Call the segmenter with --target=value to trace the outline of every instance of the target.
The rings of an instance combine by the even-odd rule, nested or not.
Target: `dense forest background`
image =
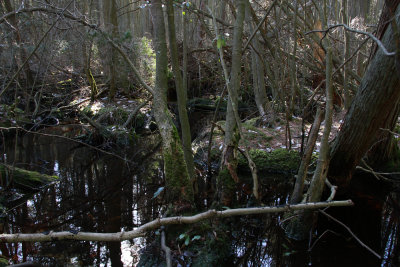
[[[81,0],[2,0],[0,6],[0,124],[2,149],[21,135],[36,133],[56,135],[129,163],[143,163],[142,176],[156,177],[158,187],[150,194],[154,199],[163,196],[163,216],[191,214],[213,208],[264,205],[267,194],[262,172],[296,173],[290,179],[290,192],[285,202],[292,205],[354,197],[351,181],[357,171],[377,175],[397,170],[400,157],[398,142],[398,104],[400,97],[400,59],[399,0],[297,0],[293,1],[207,0],[181,1]],[[290,214],[295,216],[282,226],[289,237],[298,240],[308,239],[314,220],[312,212],[304,210]],[[1,193],[7,197],[15,182],[6,171],[13,166],[4,151],[0,167]],[[398,183],[397,177],[389,173],[382,180],[393,186]],[[11,259],[10,248],[2,247],[2,255]],[[121,263],[118,257],[111,260],[115,266]],[[244,169],[248,176],[246,180],[240,176]],[[120,227],[110,227],[109,231],[120,231]],[[132,205],[132,199],[123,204]]]

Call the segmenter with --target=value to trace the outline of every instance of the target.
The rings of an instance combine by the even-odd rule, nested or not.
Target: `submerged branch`
[[[156,219],[128,232],[106,233],[81,232],[75,233],[72,231],[26,234],[0,234],[0,243],[5,242],[21,242],[25,241],[36,242],[50,241],[69,240],[103,241],[119,241],[128,240],[141,237],[148,231],[159,228],[159,227],[164,225],[187,224],[192,224],[204,220],[214,218],[222,218],[236,216],[271,213],[285,212],[297,210],[312,209],[317,209],[325,207],[338,206],[352,206],[354,203],[350,200],[343,200],[345,201],[322,202],[312,202],[293,205],[271,206],[267,207],[245,208],[232,209],[221,211],[211,210],[191,216],[180,216]]]
[[[319,210],[320,212],[326,216],[339,224],[347,230],[359,244],[365,248],[369,251],[375,256],[379,259],[381,259],[381,256],[378,254],[364,243],[352,232],[350,228],[340,221],[327,213],[325,211],[321,210]]]

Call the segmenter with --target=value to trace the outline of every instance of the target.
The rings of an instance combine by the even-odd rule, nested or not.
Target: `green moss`
[[[47,175],[39,173],[34,171],[30,171],[14,167],[4,165],[0,163],[0,173],[2,177],[12,177],[15,187],[25,191],[34,191],[48,184],[58,180],[60,178],[56,176]]]
[[[178,133],[176,128],[173,126],[173,139],[168,149],[164,149],[163,153],[164,161],[164,168],[167,186],[167,191],[168,197],[170,201],[185,201],[191,203],[193,202],[193,190],[188,174],[186,164],[182,147]]]
[[[9,264],[8,260],[4,258],[0,258],[0,267],[5,266],[9,266]]]
[[[300,162],[299,152],[293,151],[289,151],[285,149],[277,149],[271,152],[267,152],[263,150],[253,149],[248,152],[256,165],[258,172],[267,172],[288,173],[296,171]],[[239,157],[238,170],[246,172],[250,172],[247,161],[241,154]]]
[[[226,194],[232,194],[235,192],[236,186],[235,182],[232,177],[229,171],[225,166],[218,174],[217,180],[218,182],[218,186],[223,193]]]
[[[258,118],[254,118],[252,119],[251,119],[242,124],[242,127],[245,129],[244,134],[246,139],[261,143],[267,144],[269,142],[274,138],[271,136],[266,135],[263,131],[255,126],[256,122]]]

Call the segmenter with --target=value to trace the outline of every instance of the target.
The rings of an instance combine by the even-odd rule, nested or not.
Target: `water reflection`
[[[400,226],[400,193],[398,189],[397,192],[391,192],[387,197],[387,199],[383,208],[382,225],[382,237],[383,257],[382,266],[400,266],[400,242],[399,238],[400,234],[399,230]]]
[[[118,232],[122,229],[131,230],[143,221],[151,220],[158,211],[160,206],[149,198],[160,185],[158,174],[152,176],[148,171],[109,155],[104,155],[94,150],[67,140],[36,135],[26,135],[17,141],[8,143],[5,149],[7,157],[7,163],[14,163],[18,167],[50,174],[57,174],[61,178],[59,182],[32,196],[30,200],[16,206],[10,203],[8,221],[3,232],[15,233],[19,232],[30,233],[57,231]],[[24,243],[20,246],[15,244],[1,244],[1,251],[3,256],[19,261],[33,260],[53,266],[61,266],[68,264],[85,266],[92,265],[102,265],[110,263],[114,266],[121,266],[134,262],[131,252],[140,248],[136,243],[124,242],[123,246],[125,253],[122,258],[121,244],[117,242],[85,242],[60,241],[52,243]],[[149,176],[141,181],[139,177],[145,173]]]
[[[153,195],[162,184],[160,165],[156,156],[147,162],[138,159],[155,147],[153,141],[145,148],[146,142],[130,149],[126,155],[135,155],[137,164],[128,163],[110,155],[105,155],[84,146],[66,140],[35,135],[25,135],[24,137],[7,143],[1,160],[19,167],[44,173],[60,175],[61,179],[58,183],[44,189],[39,193],[25,198],[9,201],[7,222],[2,230],[8,233],[31,233],[57,231],[114,232],[132,229],[159,216],[163,204],[161,199],[152,199]],[[320,227],[314,231],[313,243],[296,243],[287,239],[279,225],[282,219],[282,214],[248,216],[224,219],[225,234],[232,243],[227,244],[229,251],[221,262],[222,266],[400,266],[399,232],[400,190],[391,188],[391,193],[380,196],[358,192],[355,208],[328,209],[329,213],[341,219],[347,225],[367,244],[377,251],[384,258],[380,261],[362,247],[341,227],[319,215]],[[14,263],[32,260],[50,266],[133,266],[139,261],[139,251],[148,243],[154,241],[154,233],[144,238],[132,241],[116,242],[61,241],[44,243],[0,244],[0,250],[3,257],[14,259]],[[291,177],[276,175],[267,177],[262,176],[262,202],[266,205],[282,205],[288,202],[289,193],[292,188]],[[172,256],[183,266],[190,266],[185,260],[191,261],[199,256],[193,252],[175,249]],[[241,192],[238,196],[238,202],[246,203],[249,199],[247,194]],[[201,238],[218,240],[211,230],[209,235]],[[154,253],[163,262],[162,252],[158,249]],[[311,252],[307,248],[318,239]],[[212,227],[222,227],[222,223],[215,222]],[[321,239],[317,237],[327,231]]]

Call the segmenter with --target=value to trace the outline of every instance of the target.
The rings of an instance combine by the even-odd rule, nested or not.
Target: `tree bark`
[[[395,57],[399,57],[398,52],[396,56],[385,56],[381,49],[378,49],[365,74],[361,84],[353,102],[344,120],[341,130],[331,148],[331,158],[328,176],[333,184],[338,185],[341,190],[347,187],[351,179],[353,171],[367,151],[373,147],[375,139],[381,128],[386,128],[391,114],[398,104],[400,99],[400,80],[399,76],[396,72]],[[388,51],[396,51],[396,42],[394,33],[391,25],[389,24],[381,40]],[[399,25],[400,5],[398,5],[396,13],[397,20],[397,25]]]
[[[169,201],[176,203],[193,203],[193,190],[184,156],[182,145],[176,128],[173,123],[170,113],[167,106],[167,75],[168,65],[167,50],[165,30],[164,17],[161,0],[153,0],[150,8],[154,29],[154,37],[153,42],[156,55],[156,72],[155,87],[153,97],[153,105],[154,115],[162,138],[162,142],[164,162],[164,169],[168,198]]]
[[[103,0],[103,7],[104,25],[106,32],[110,34],[113,40],[118,39],[118,18],[116,0]],[[106,68],[110,81],[109,95],[110,99],[114,98],[116,91],[116,79],[117,81],[116,74],[117,76],[116,68],[118,65],[118,59],[117,52],[112,45],[107,45],[107,49],[108,54],[104,56],[106,59],[105,65],[106,63]]]
[[[185,159],[187,165],[188,173],[192,181],[194,178],[194,164],[192,152],[191,141],[191,135],[189,122],[187,110],[187,94],[184,89],[183,80],[179,65],[178,58],[177,40],[176,39],[175,29],[174,10],[172,1],[167,1],[168,28],[169,42],[169,48],[171,57],[171,61],[172,69],[174,74],[177,97],[179,117],[181,127],[183,148]]]
[[[232,59],[231,76],[227,85],[229,93],[225,127],[225,132],[224,147],[222,155],[222,160],[220,173],[218,179],[219,189],[221,193],[220,199],[224,205],[230,205],[235,191],[235,184],[239,181],[236,173],[237,163],[237,150],[239,138],[237,121],[236,123],[235,111],[237,111],[238,101],[238,93],[240,85],[241,59],[241,53],[243,29],[243,25],[245,14],[245,4],[244,0],[236,0],[237,10],[237,14],[234,28],[232,54]]]
[[[260,57],[257,53],[261,53],[262,49],[259,41],[257,36],[253,38],[252,43],[251,55],[252,65],[253,88],[256,105],[260,115],[262,117],[266,115],[267,108],[269,105],[269,103],[266,91],[264,76],[264,66]],[[254,29],[251,18],[251,8],[250,4],[248,0],[246,0],[246,18],[248,25],[249,32],[252,33]]]
[[[324,114],[319,107],[316,114],[314,122],[311,129],[309,134],[306,148],[303,154],[301,163],[298,171],[294,189],[291,198],[291,204],[293,204],[301,202],[303,193],[304,186],[304,182],[307,175],[308,167],[311,160],[312,154],[318,135],[318,134],[322,120]]]

